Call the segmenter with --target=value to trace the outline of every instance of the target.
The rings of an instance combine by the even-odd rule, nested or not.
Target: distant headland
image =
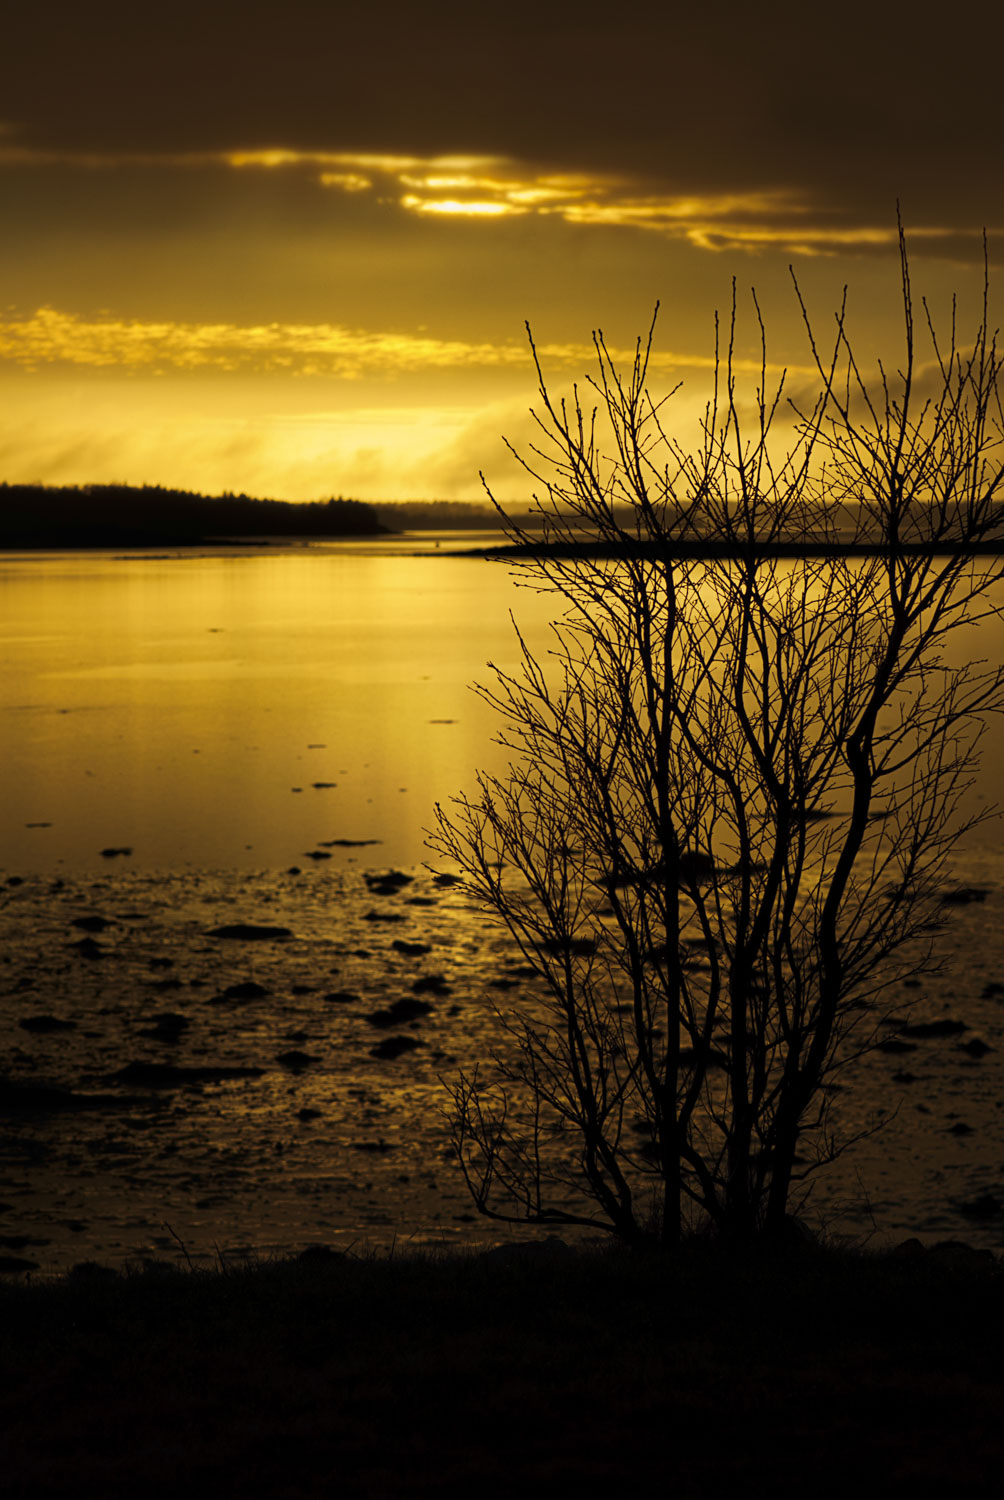
[[[39,550],[176,547],[286,539],[388,536],[413,531],[498,531],[500,518],[488,504],[468,501],[440,500],[365,502],[340,496],[326,500],[294,502],[227,492],[216,496],[158,485],[96,484],[61,486],[0,483],[0,550]],[[527,515],[522,523],[534,531],[539,524],[538,518]]]

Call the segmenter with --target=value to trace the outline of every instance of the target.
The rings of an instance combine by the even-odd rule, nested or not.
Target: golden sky
[[[527,440],[536,385],[522,324],[529,319],[548,373],[559,388],[589,371],[593,328],[627,356],[661,300],[654,382],[684,385],[675,403],[683,436],[706,398],[716,308],[727,309],[735,276],[742,312],[739,355],[754,364],[758,339],[748,291],[755,284],[767,320],[771,364],[803,382],[808,358],[788,268],[792,266],[822,329],[848,283],[852,326],[864,358],[898,358],[896,199],[908,230],[916,285],[943,316],[954,288],[965,316],[981,293],[983,227],[995,262],[1004,228],[1004,135],[993,77],[1004,33],[999,7],[980,0],[957,9],[853,0],[837,9],[790,4],[524,4],[394,3],[351,8],[329,0],[138,7],[133,0],[58,1],[5,16],[0,89],[0,480],[63,483],[121,480],[297,498],[476,498],[482,467],[502,496],[526,491],[500,439]]]

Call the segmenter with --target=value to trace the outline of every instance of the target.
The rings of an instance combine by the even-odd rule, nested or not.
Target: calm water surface
[[[28,1087],[69,1089],[104,1103],[13,1111],[0,1134],[0,1252],[54,1271],[86,1258],[172,1257],[178,1234],[194,1257],[324,1243],[467,1242],[479,1231],[446,1149],[440,1077],[484,1055],[494,1036],[490,1002],[526,991],[529,982],[503,941],[422,865],[433,804],[471,785],[475,767],[502,767],[494,716],[468,688],[490,661],[515,664],[510,608],[533,643],[544,643],[548,601],[514,585],[503,564],[442,555],[453,543],[437,539],[181,556],[72,554],[0,559],[0,1045],[0,1072]],[[908,1055],[872,1055],[848,1079],[839,1106],[850,1129],[887,1120],[819,1181],[818,1217],[853,1240],[951,1237],[1004,1249],[1004,1214],[974,1220],[961,1207],[985,1196],[1004,1198],[1004,937],[1001,922],[1004,865],[993,826],[969,841],[954,872],[960,883],[988,886],[987,902],[959,909],[947,938],[949,967],[907,996],[919,1019],[961,1019],[964,1033],[916,1043]],[[374,1054],[387,1033],[373,1015],[419,993],[430,1009],[397,1031],[418,1045],[392,1060]],[[288,940],[250,944],[213,939],[212,928],[237,921],[284,925]],[[995,729],[975,798],[996,797],[1004,746]],[[968,655],[1000,658],[999,633],[985,629],[959,645]],[[391,868],[411,878],[381,892],[371,872]],[[153,1087],[135,1081],[149,1067],[182,1069]],[[190,1070],[252,1068],[254,1074],[210,1077]]]
[[[73,554],[0,561],[0,719],[3,729],[4,776],[0,792],[0,860],[12,871],[95,865],[105,847],[130,847],[131,868],[284,867],[323,840],[380,840],[378,863],[419,862],[433,803],[471,784],[473,768],[499,762],[491,746],[494,718],[469,689],[489,660],[513,664],[515,643],[507,612],[515,603],[530,634],[539,638],[548,616],[545,600],[513,586],[505,567],[475,558],[401,555],[400,544],[195,556]]]

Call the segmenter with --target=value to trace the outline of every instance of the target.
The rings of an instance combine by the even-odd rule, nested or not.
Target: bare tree
[[[522,668],[478,690],[499,712],[513,764],[505,777],[480,776],[478,795],[439,809],[430,847],[460,866],[469,895],[507,928],[542,983],[523,1003],[498,1009],[500,1041],[490,1061],[451,1085],[453,1141],[478,1210],[496,1219],[605,1227],[628,1241],[673,1241],[699,1221],[736,1240],[778,1230],[810,1173],[838,1151],[828,1092],[835,1073],[875,1043],[903,979],[936,961],[932,933],[951,849],[979,817],[966,803],[984,719],[1004,705],[1004,669],[951,657],[959,630],[1000,611],[992,586],[1003,576],[996,548],[1004,459],[999,356],[984,313],[971,345],[960,348],[954,322],[943,346],[923,306],[933,357],[920,369],[909,269],[901,235],[904,367],[869,384],[855,359],[841,308],[825,354],[797,292],[819,378],[815,402],[798,410],[778,456],[784,380],[768,392],[766,342],[755,403],[744,410],[736,391],[733,316],[695,452],[682,448],[646,387],[653,329],[624,374],[596,334],[597,376],[568,402],[552,400],[531,338],[539,382],[538,443],[522,461],[538,483],[543,543],[503,515],[522,583],[556,595],[552,650],[538,660],[522,640]]]

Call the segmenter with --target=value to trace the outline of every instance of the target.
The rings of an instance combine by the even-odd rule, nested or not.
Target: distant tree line
[[[229,493],[216,497],[161,486],[93,485],[58,487],[0,484],[0,546],[5,549],[121,546],[188,545],[238,537],[289,536],[350,536],[379,534],[387,531],[372,507],[360,501],[338,497],[315,503],[296,503]]]

